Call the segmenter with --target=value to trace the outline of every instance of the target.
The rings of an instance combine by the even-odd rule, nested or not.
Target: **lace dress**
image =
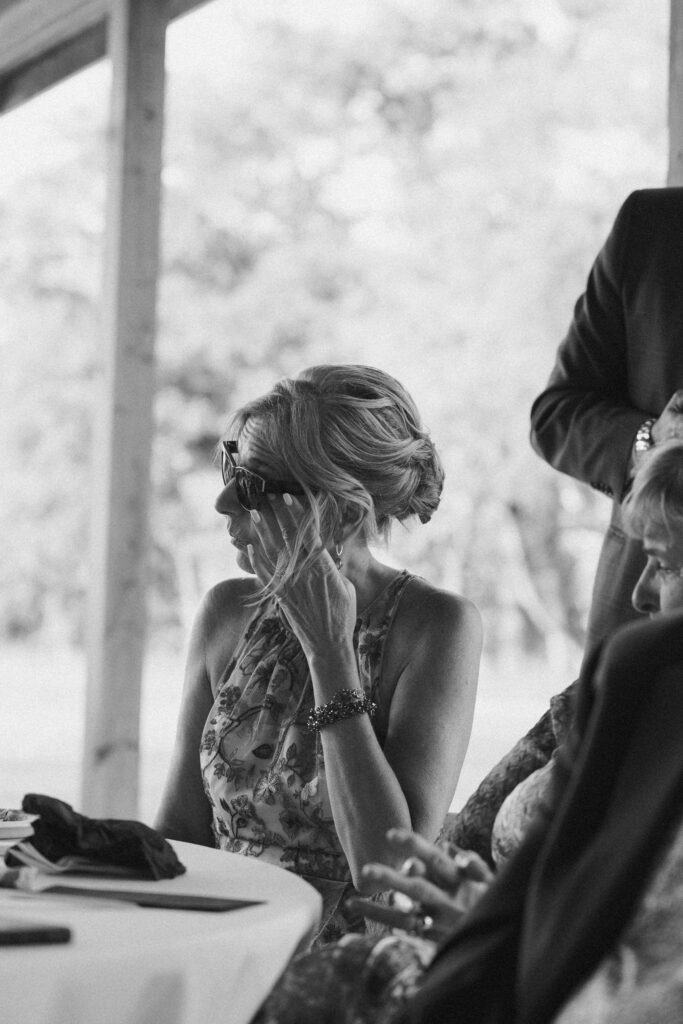
[[[364,921],[346,916],[342,905],[353,889],[349,867],[334,825],[328,792],[320,736],[307,730],[306,721],[314,704],[312,684],[305,655],[292,631],[284,623],[273,600],[260,607],[250,622],[234,656],[223,675],[202,736],[200,757],[205,791],[211,805],[216,846],[221,849],[263,859],[298,873],[323,895],[323,918],[317,941],[328,942],[351,930],[364,931]],[[381,744],[385,740],[391,692],[382,679],[382,662],[385,642],[402,595],[412,576],[405,571],[398,573],[357,619],[354,639],[362,688],[379,706],[372,723]]]
[[[550,707],[535,724],[488,773],[460,811],[447,813],[439,838],[439,844],[475,851],[494,868],[507,858],[511,849],[518,844],[517,829],[525,823],[535,803],[534,788],[542,787],[544,794],[549,781],[545,773],[536,777],[537,770],[546,767],[568,734],[572,718],[577,683],[572,683],[568,688],[550,698]],[[530,782],[502,809],[504,803],[522,782],[533,775],[536,781]],[[524,809],[521,804],[523,793],[527,799],[528,809]]]

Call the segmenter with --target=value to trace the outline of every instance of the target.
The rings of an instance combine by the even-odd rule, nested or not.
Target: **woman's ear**
[[[356,508],[345,513],[334,531],[334,539],[335,543],[343,543],[362,532],[365,520],[365,516],[362,510]]]

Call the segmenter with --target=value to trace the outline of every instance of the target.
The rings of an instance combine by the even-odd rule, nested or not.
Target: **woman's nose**
[[[233,517],[244,511],[236,497],[235,488],[235,481],[231,478],[223,488],[218,495],[214,505],[215,509],[219,514]]]
[[[652,614],[658,612],[660,607],[659,596],[659,589],[656,568],[648,562],[634,588],[632,595],[632,604],[635,610],[643,614]]]

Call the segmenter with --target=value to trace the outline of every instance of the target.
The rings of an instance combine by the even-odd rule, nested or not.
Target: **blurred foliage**
[[[218,481],[211,452],[230,408],[317,361],[369,362],[395,373],[414,394],[447,464],[443,508],[428,527],[395,532],[389,557],[445,586],[463,591],[481,606],[492,653],[511,643],[530,649],[581,644],[591,578],[607,510],[605,499],[551,470],[529,452],[528,406],[544,383],[588,270],[622,200],[632,188],[663,184],[666,163],[665,104],[667,52],[665,3],[643,5],[634,0],[374,0],[349,24],[290,16],[297,4],[239,0],[226,6],[221,1],[223,64],[170,73],[167,118],[150,586],[152,623],[178,637],[203,587],[226,574],[225,538],[211,505]],[[0,567],[0,632],[10,637],[58,627],[77,640],[83,629],[91,429],[101,368],[97,324],[105,184],[105,94],[97,90],[60,110],[60,160],[28,171],[0,196],[1,257],[0,300],[4,501],[0,510],[6,549]],[[190,18],[170,31],[170,44],[181,47]]]

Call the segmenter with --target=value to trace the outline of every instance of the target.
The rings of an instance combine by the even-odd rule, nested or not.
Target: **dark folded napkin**
[[[54,864],[64,857],[77,857],[93,862],[93,866],[111,865],[133,871],[141,878],[152,879],[171,878],[183,873],[187,870],[178,859],[171,845],[157,832],[141,822],[115,819],[93,819],[80,814],[65,802],[40,794],[27,794],[22,801],[22,808],[25,812],[39,815],[39,819],[33,823],[34,834],[29,841],[35,849]],[[9,850],[4,862],[12,867],[21,864]]]

